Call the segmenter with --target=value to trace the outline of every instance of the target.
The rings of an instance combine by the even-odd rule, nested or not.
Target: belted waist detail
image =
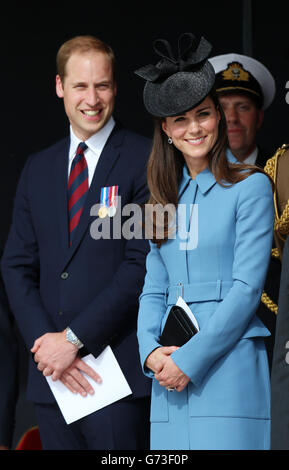
[[[188,284],[180,284],[167,287],[167,304],[175,304],[180,295],[187,303],[193,302],[210,301],[215,301],[222,300],[228,292],[232,286],[234,282],[230,281],[216,280],[218,281],[206,282],[199,282]]]

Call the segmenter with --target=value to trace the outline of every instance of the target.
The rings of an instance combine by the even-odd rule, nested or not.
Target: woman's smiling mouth
[[[207,136],[203,136],[205,137],[201,137],[194,139],[186,139],[186,143],[187,142],[192,145],[199,145],[203,143],[206,139]]]

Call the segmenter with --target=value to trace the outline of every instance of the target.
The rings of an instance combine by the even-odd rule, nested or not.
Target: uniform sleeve
[[[289,236],[284,247],[282,262],[282,268],[278,306],[278,313],[276,323],[276,329],[271,378],[271,450],[289,450],[289,401],[288,397],[289,383],[289,326]]]
[[[256,311],[262,292],[271,252],[273,232],[274,212],[272,189],[268,178],[260,173],[255,173],[239,183],[239,193],[236,210],[236,234],[232,275],[233,279],[232,287],[209,320],[197,334],[183,346],[172,354],[172,359],[184,373],[190,377],[192,382],[198,386],[216,360],[233,348],[236,343],[244,334]]]
[[[156,244],[150,243],[151,248],[146,260],[146,266],[147,272],[142,293],[140,297],[140,302],[138,318],[138,327],[137,334],[138,338],[141,362],[144,372],[148,374],[148,369],[145,368],[144,364],[147,357],[152,351],[160,346],[158,340],[160,336],[162,319],[166,310],[166,292],[168,284],[168,276],[166,268],[161,258],[161,256]]]

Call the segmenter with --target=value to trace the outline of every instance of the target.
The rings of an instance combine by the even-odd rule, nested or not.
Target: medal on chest
[[[98,212],[98,217],[103,218],[107,216],[112,217],[116,214],[117,207],[117,203],[118,187],[117,185],[113,186],[107,187],[102,187],[101,190],[100,204],[101,206]]]

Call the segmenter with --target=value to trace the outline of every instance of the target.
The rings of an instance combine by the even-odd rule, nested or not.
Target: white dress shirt
[[[105,126],[87,140],[85,142],[88,147],[84,152],[87,163],[88,169],[88,182],[89,186],[90,186],[94,173],[97,164],[102,151],[109,136],[115,126],[115,122],[112,115]],[[78,146],[81,141],[74,133],[70,125],[70,143],[69,154],[68,177],[69,177],[70,170],[73,158],[75,157],[76,151]]]
[[[258,155],[258,148],[256,147],[254,151],[243,161],[244,164],[248,164],[255,165],[256,160]]]

